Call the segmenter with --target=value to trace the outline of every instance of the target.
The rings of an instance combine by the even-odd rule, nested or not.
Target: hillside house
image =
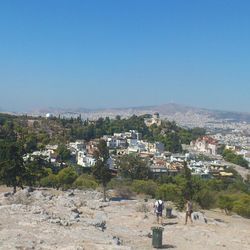
[[[94,165],[96,161],[93,156],[87,154],[87,151],[78,151],[77,154],[77,164],[83,167],[90,167],[94,166]]]

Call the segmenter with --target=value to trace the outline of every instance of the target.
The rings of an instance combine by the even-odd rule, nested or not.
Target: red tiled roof
[[[197,141],[204,141],[209,144],[216,144],[219,142],[217,140],[211,137],[207,136],[205,136],[198,138]]]

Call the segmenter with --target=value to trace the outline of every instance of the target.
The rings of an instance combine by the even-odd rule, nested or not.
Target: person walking
[[[164,208],[163,201],[159,199],[159,200],[156,201],[154,205],[154,207],[157,219],[157,223],[162,225],[163,221],[162,220],[162,213]]]
[[[192,202],[188,199],[187,198],[186,204],[185,208],[186,207],[185,226],[187,223],[188,217],[190,220],[192,224],[193,222],[192,218],[191,216],[193,212],[193,207]]]

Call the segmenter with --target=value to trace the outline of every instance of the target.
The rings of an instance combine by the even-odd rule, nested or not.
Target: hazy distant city
[[[23,113],[33,116],[40,116],[45,117],[47,113],[57,117],[57,116],[68,118],[76,118],[80,116],[82,120],[96,120],[101,117],[105,118],[106,117],[114,118],[118,115],[123,118],[127,118],[133,115],[138,115],[151,114],[155,112],[159,112],[162,119],[166,119],[170,121],[175,121],[180,126],[188,128],[200,127],[205,128],[207,132],[224,144],[228,144],[245,147],[250,147],[250,113],[244,113],[225,111],[216,111],[205,109],[197,108],[171,103],[166,105],[147,107],[142,107],[111,109],[98,109],[94,110],[88,109],[89,110],[80,109],[76,110],[72,109],[63,109],[49,108],[42,110],[38,110],[27,113]]]

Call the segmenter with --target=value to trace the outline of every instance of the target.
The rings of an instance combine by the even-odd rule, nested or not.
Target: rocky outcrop
[[[146,202],[143,200],[124,200],[118,199],[107,202],[103,202],[101,193],[94,191],[86,191],[72,190],[65,192],[54,190],[33,190],[25,189],[13,194],[9,192],[0,193],[0,249],[75,249],[146,249],[151,249],[152,234],[151,227],[156,225],[156,218],[153,212],[153,199]],[[219,212],[203,211],[198,211],[193,213],[193,224],[184,225],[185,213],[173,210],[173,217],[169,219],[164,218],[163,244],[167,248],[203,250],[214,249],[238,249],[242,250],[250,248],[249,232],[250,226],[249,221],[238,216],[234,216],[228,217]]]

